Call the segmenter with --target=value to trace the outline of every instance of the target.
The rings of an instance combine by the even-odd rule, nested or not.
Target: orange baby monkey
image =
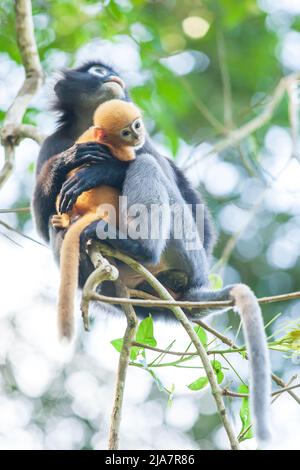
[[[73,313],[75,293],[78,281],[80,242],[80,236],[82,232],[90,223],[102,219],[118,225],[118,221],[115,217],[119,211],[119,191],[112,187],[102,185],[82,193],[77,199],[71,211],[66,214],[58,214],[53,216],[51,221],[53,226],[57,228],[68,228],[63,241],[60,254],[60,263],[61,279],[59,291],[58,310],[58,320],[60,337],[72,338],[74,327]],[[94,141],[107,145],[110,149],[113,156],[119,160],[130,161],[135,159],[135,150],[143,145],[145,140],[145,131],[140,110],[134,104],[115,99],[101,104],[96,110],[93,117],[93,125],[79,137],[76,143],[82,143]],[[68,174],[68,178],[73,176],[79,169],[79,167]],[[57,211],[59,204],[59,196],[56,201]],[[113,212],[106,210],[109,204]]]

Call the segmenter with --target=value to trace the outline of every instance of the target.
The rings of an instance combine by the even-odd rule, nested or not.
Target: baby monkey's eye
[[[134,124],[134,128],[137,129],[138,129],[142,126],[141,125],[140,121],[138,121]]]
[[[123,130],[121,133],[122,136],[126,137],[130,135],[130,131],[128,130]]]

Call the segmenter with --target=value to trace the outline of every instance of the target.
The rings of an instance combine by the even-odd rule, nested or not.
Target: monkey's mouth
[[[108,80],[105,81],[105,83],[114,82],[118,84],[124,91],[125,87],[125,84],[121,78],[116,76],[110,76]]]
[[[145,143],[145,139],[143,138],[138,138],[140,139],[136,139],[134,143],[134,146],[135,150],[138,150],[143,147],[144,143]]]

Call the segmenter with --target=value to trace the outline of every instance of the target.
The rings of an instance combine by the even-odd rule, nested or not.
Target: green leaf
[[[200,390],[205,387],[208,383],[208,379],[205,375],[205,377],[201,377],[199,378],[195,381],[188,385],[188,388],[193,391],[197,391]]]
[[[141,343],[146,344],[150,346],[154,346],[154,348],[157,344],[157,343],[154,337],[153,326],[153,320],[151,316],[149,316],[140,322],[136,335],[136,337],[135,341]]]
[[[214,370],[215,374],[216,375],[218,384],[219,384],[223,381],[224,377],[224,374],[222,370],[222,365],[219,361],[215,360],[211,361],[211,363]]]
[[[123,344],[123,338],[118,338],[120,339],[115,339],[111,341],[112,346],[119,352],[121,352],[121,351]]]
[[[27,169],[29,173],[33,174],[35,170],[35,164],[36,163],[32,162],[27,166]]]
[[[240,418],[242,423],[242,427],[240,432],[239,435],[243,434],[244,431],[250,426],[251,422],[250,412],[249,407],[249,401],[248,397],[243,397],[242,402],[240,410]],[[240,439],[238,440],[241,442],[248,439],[252,438],[253,436],[252,428],[250,428],[244,436]],[[243,384],[239,386],[238,391],[240,393],[249,393],[249,388],[245,385]]]
[[[210,288],[213,290],[218,290],[222,288],[223,286],[223,281],[221,277],[218,275],[213,273],[209,275]]]
[[[139,354],[139,353],[141,350],[144,351],[144,348],[140,348],[135,346],[131,348],[130,354],[130,358],[132,361],[136,360]]]
[[[123,345],[123,338],[119,338],[111,341],[112,346],[120,353]],[[140,350],[143,349],[144,351],[144,348],[134,347],[132,347],[130,353],[130,358],[133,362],[137,357],[138,355]]]
[[[207,335],[204,329],[200,326],[195,326],[194,329],[200,341],[205,348],[207,344]]]
[[[157,344],[153,334],[153,321],[151,315],[140,322],[136,335],[135,341],[141,343],[146,344],[152,346],[156,346]],[[132,361],[136,360],[140,352],[140,351],[144,351],[144,348],[134,346],[131,348],[130,357]],[[123,342],[123,338],[119,338],[111,341],[111,343],[115,349],[120,353],[122,348]]]

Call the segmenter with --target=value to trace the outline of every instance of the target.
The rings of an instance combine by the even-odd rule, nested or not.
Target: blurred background
[[[184,0],[178,1],[108,0],[104,1],[82,0],[33,0],[33,16],[37,43],[43,67],[47,75],[46,83],[26,113],[24,122],[36,125],[46,135],[54,130],[56,116],[51,110],[52,87],[58,69],[79,64],[88,59],[99,59],[115,65],[130,86],[132,99],[143,109],[147,127],[158,149],[175,160],[196,187],[200,188],[215,219],[218,238],[211,270],[222,277],[225,283],[242,281],[250,285],[258,296],[269,296],[299,290],[300,264],[300,160],[298,126],[299,89],[294,79],[267,116],[282,77],[300,71],[300,4],[298,0]],[[99,309],[95,311],[92,332],[85,334],[78,315],[77,343],[66,348],[58,343],[56,327],[56,300],[58,284],[58,271],[48,247],[39,244],[30,211],[3,213],[8,209],[29,207],[34,185],[35,164],[39,148],[35,142],[26,139],[17,147],[15,171],[0,191],[0,369],[0,449],[106,449],[108,430],[118,353],[109,342],[123,336],[125,325],[123,318],[110,317]],[[199,376],[199,362],[194,360],[194,368],[162,367],[156,369],[157,381],[146,371],[130,366],[127,381],[121,435],[121,449],[222,449],[228,447],[209,388],[194,393],[186,387]],[[295,342],[282,352],[271,351],[272,369],[287,382],[299,372],[300,330],[300,301],[265,305],[263,309],[265,325],[275,318],[267,330],[276,340],[293,331]],[[0,7],[0,122],[23,81],[24,73],[15,39],[13,1],[2,0]],[[273,406],[274,449],[300,449],[300,405],[287,394],[282,394]],[[247,363],[237,354],[230,354],[230,364],[218,356],[224,368],[224,385],[236,390],[243,380],[247,381]],[[161,348],[176,339],[175,350],[183,350],[189,344],[185,334],[175,326],[156,322],[154,334]],[[212,325],[243,345],[238,318],[231,313],[209,321]],[[260,125],[231,146],[226,143],[227,135],[257,117]],[[241,430],[240,399],[225,399],[237,433]],[[242,444],[242,448],[256,448],[255,440],[247,439]],[[168,393],[159,389],[161,384],[174,393],[171,406]],[[5,154],[0,147],[0,168]],[[26,239],[15,230],[33,239]]]

